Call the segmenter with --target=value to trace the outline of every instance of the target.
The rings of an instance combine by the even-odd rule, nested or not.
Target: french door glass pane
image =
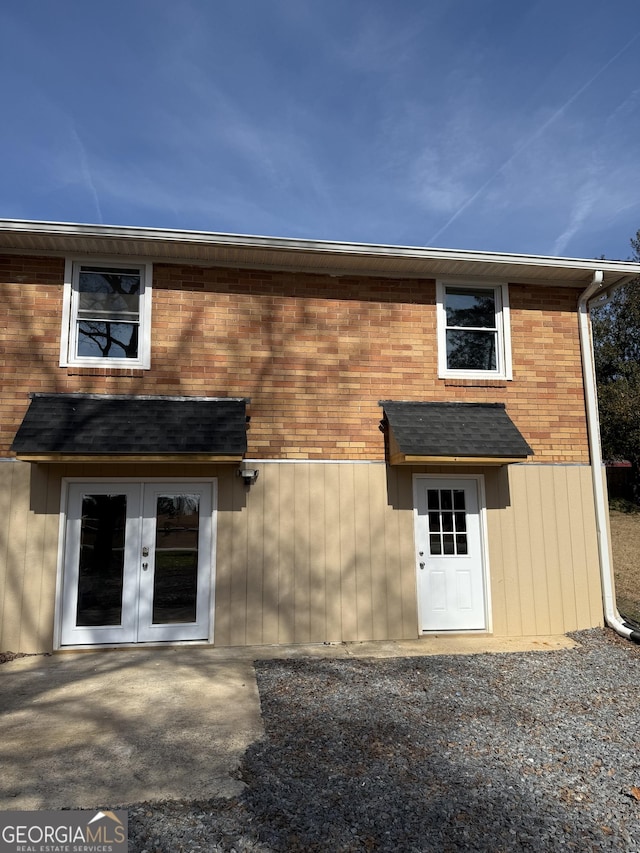
[[[113,626],[121,624],[126,512],[126,495],[83,495],[82,505],[80,551],[76,625],[80,627],[89,626]]]
[[[198,551],[199,525],[199,495],[180,494],[176,495],[162,495],[157,497],[155,563],[153,600],[153,624],[168,624],[196,622]]]

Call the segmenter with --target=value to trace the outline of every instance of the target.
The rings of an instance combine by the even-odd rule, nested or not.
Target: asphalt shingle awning
[[[525,460],[533,451],[506,412],[504,404],[417,402],[387,401],[379,402],[384,410],[388,433],[389,461],[393,464],[443,463],[448,462],[472,464],[506,464]]]
[[[18,458],[30,461],[62,462],[75,461],[221,461],[236,462],[243,459],[247,447],[246,399],[240,398],[167,397],[67,394],[37,394],[32,395],[30,406],[16,434],[12,447]]]

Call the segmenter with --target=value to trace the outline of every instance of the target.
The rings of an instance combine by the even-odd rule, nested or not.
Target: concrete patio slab
[[[111,806],[145,800],[228,797],[239,793],[244,785],[232,776],[249,744],[263,735],[258,692],[251,657],[227,661],[203,648],[183,648],[124,651],[22,658],[1,666],[0,675],[0,810]]]
[[[307,645],[279,646],[265,646],[251,647],[252,659],[312,657],[365,657],[379,658],[390,657],[493,653],[535,651],[545,651],[572,648],[578,646],[572,639],[564,635],[506,638],[495,637],[484,634],[432,634],[415,640],[396,640]],[[237,649],[226,649],[227,653],[233,654]]]

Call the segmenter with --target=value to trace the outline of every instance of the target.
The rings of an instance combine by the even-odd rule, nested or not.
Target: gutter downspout
[[[608,520],[608,505],[605,495],[595,371],[590,321],[589,302],[602,289],[604,276],[602,270],[595,270],[591,284],[579,296],[578,307],[579,326],[587,418],[589,444],[595,507],[596,523],[605,623],[624,638],[640,643],[640,633],[629,628],[623,623],[615,602]]]

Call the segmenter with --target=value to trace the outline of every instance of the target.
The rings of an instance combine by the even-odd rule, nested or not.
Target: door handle
[[[149,570],[148,569],[148,562],[144,562],[143,564],[142,562],[142,567],[143,571]]]
[[[425,562],[420,562],[419,565],[419,567],[422,571],[425,567]]]

